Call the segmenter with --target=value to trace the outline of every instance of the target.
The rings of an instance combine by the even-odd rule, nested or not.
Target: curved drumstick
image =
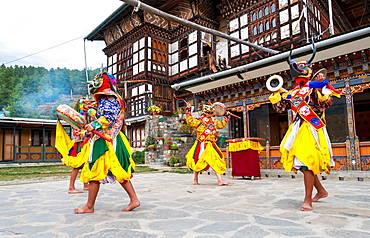
[[[91,132],[96,135],[97,135],[105,140],[109,141],[107,142],[112,142],[113,140],[107,137],[101,133],[95,130],[92,130]]]
[[[191,106],[190,107],[192,106],[184,99],[181,99],[177,98],[176,94],[176,90],[175,88],[174,93],[173,95],[176,100],[181,101],[179,100],[186,102],[184,103],[188,106],[187,107]]]
[[[237,118],[240,119],[242,118],[228,111],[226,111],[226,114]]]

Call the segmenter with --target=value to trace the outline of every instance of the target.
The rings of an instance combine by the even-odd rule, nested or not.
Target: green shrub
[[[145,152],[143,151],[137,151],[132,154],[132,158],[136,164],[144,164],[145,162]]]
[[[178,150],[178,146],[179,145],[174,144],[170,145],[170,150]]]
[[[147,137],[145,143],[146,148],[150,145],[155,144],[157,140],[154,136],[151,135]]]
[[[182,124],[178,129],[178,132],[184,134],[192,134],[194,130],[192,127],[186,124]]]
[[[172,156],[169,161],[169,165],[172,166],[175,164],[179,163],[180,161],[180,159],[174,156]]]
[[[176,141],[183,142],[184,142],[181,138],[177,137],[173,139]]]

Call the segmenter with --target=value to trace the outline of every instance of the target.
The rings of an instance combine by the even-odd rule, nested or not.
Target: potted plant
[[[165,150],[169,150],[170,149],[170,145],[173,145],[172,139],[168,137],[165,137],[164,140],[164,148]]]
[[[152,151],[155,151],[156,146],[154,145],[156,144],[150,144],[152,145],[148,145],[147,148]]]
[[[147,110],[153,114],[151,115],[157,115],[161,112],[161,108],[153,104],[152,106],[151,104],[150,108],[149,106]]]

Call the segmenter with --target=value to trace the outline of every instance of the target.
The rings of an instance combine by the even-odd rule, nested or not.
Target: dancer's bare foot
[[[89,190],[89,184],[88,183],[84,183],[83,190]]]
[[[94,212],[94,208],[88,208],[86,205],[84,206],[83,207],[74,209],[74,213],[77,214],[92,213]]]
[[[222,181],[220,182],[218,182],[218,186],[225,186],[229,184],[228,182]]]
[[[194,185],[199,185],[199,182],[195,180],[194,181]]]
[[[320,199],[323,198],[328,197],[328,193],[326,190],[325,192],[321,192],[317,193],[313,199],[312,198],[312,202],[316,202]]]
[[[84,193],[82,191],[75,189],[70,189],[69,188],[68,193],[71,194]]]
[[[304,203],[301,208],[300,210],[303,211],[311,211],[312,209],[312,205],[308,203]]]
[[[140,201],[132,201],[134,202],[130,202],[126,208],[122,209],[122,211],[131,211],[136,208],[140,206]]]

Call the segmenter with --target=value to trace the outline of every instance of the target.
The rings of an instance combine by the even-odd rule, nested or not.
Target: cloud
[[[77,69],[81,70],[85,68],[84,47],[84,42],[83,38],[92,31],[119,7],[124,3],[118,0],[69,0],[61,1],[39,0],[13,0],[11,1],[0,1],[0,8],[2,12],[0,15],[0,30],[1,34],[0,43],[0,64],[15,60],[5,66],[17,65],[22,66],[40,66],[48,69],[53,68],[60,68]],[[85,41],[87,67],[95,69],[100,67],[103,63],[106,67],[106,57],[102,51],[105,46],[104,42]]]

